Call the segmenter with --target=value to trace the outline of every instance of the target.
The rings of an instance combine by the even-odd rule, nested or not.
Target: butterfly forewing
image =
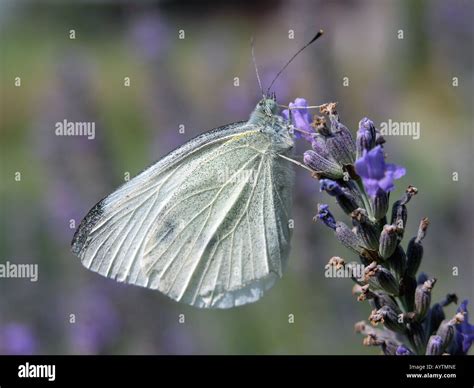
[[[82,222],[73,241],[73,252],[79,256],[85,266],[105,276],[121,281],[159,290],[173,299],[200,307],[227,308],[256,301],[281,275],[288,256],[290,233],[288,222],[290,212],[293,172],[290,164],[277,156],[271,138],[257,126],[244,123],[235,123],[209,132],[187,143],[121,187],[94,207]]]

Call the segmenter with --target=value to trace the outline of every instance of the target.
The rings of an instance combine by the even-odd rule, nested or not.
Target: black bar
[[[347,386],[384,387],[405,385],[412,386],[461,386],[472,387],[474,382],[474,365],[472,356],[443,356],[435,357],[401,356],[397,357],[379,356],[0,356],[0,388],[23,386],[67,386],[71,384],[85,386],[94,386],[103,382],[108,387],[113,385],[137,387],[147,384],[158,387],[184,383],[189,381],[194,384],[218,384],[222,387],[239,384],[246,384],[245,388],[252,386],[257,382],[268,384],[274,382],[281,384],[286,381],[294,386],[306,385],[335,386]],[[19,377],[19,373],[26,374],[26,366],[30,377]],[[47,377],[32,377],[31,373],[42,374]],[[37,369],[38,365],[51,366]],[[52,372],[54,364],[54,381]]]

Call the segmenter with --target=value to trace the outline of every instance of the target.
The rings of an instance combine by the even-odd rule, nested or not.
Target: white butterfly
[[[282,275],[288,258],[291,235],[289,225],[294,174],[292,166],[286,159],[291,154],[294,144],[288,122],[277,114],[278,107],[274,98],[262,98],[247,122],[238,122],[209,131],[183,145],[122,186],[91,209],[81,223],[73,238],[72,249],[86,267],[102,275],[119,281],[159,290],[173,299],[198,307],[213,308],[228,308],[257,301]],[[224,170],[229,172],[224,180],[221,175]]]

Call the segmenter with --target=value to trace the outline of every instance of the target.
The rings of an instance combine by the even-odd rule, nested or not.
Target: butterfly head
[[[264,120],[269,118],[277,114],[279,109],[276,99],[274,92],[271,96],[265,96],[260,100],[252,113],[250,118],[250,122],[256,123],[256,122]]]

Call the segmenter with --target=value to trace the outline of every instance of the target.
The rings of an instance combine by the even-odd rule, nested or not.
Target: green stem
[[[356,182],[358,187],[366,210],[369,218],[372,222],[375,222],[375,220],[371,204],[368,196],[366,192],[361,179],[360,178],[356,180]]]

